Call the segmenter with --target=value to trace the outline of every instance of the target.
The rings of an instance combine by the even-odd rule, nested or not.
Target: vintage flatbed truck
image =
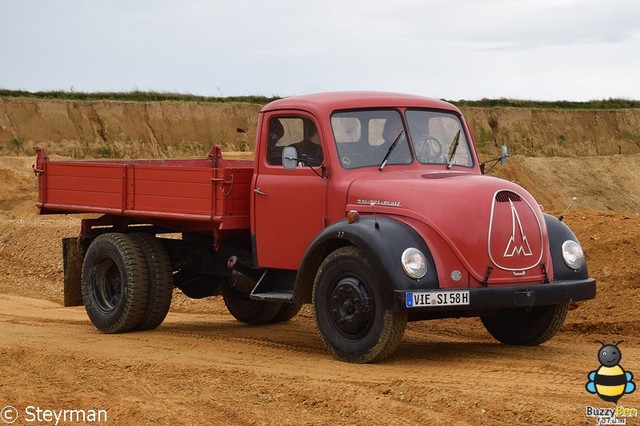
[[[450,103],[417,96],[372,92],[336,92],[293,97],[268,103],[260,112],[254,160],[227,160],[216,146],[206,159],[142,160],[50,161],[42,148],[37,148],[36,171],[39,185],[37,207],[40,214],[98,213],[83,219],[79,236],[63,240],[66,305],[83,304],[94,326],[106,333],[153,329],[162,323],[169,308],[174,287],[195,298],[221,294],[232,316],[248,324],[276,323],[293,319],[303,304],[312,303],[318,332],[327,348],[340,360],[358,363],[379,361],[392,354],[401,340],[407,321],[478,316],[490,334],[505,344],[537,345],[551,338],[564,322],[570,302],[595,298],[596,281],[589,277],[582,249],[572,231],[559,219],[544,213],[531,195],[517,184],[485,175],[461,112]]]

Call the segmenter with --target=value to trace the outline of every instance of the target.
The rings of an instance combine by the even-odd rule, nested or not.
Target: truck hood
[[[432,251],[437,267],[449,269],[438,273],[442,278],[458,270],[451,264],[456,263],[440,252],[451,252],[476,280],[488,284],[502,284],[520,282],[542,282],[551,266],[546,227],[541,209],[532,196],[523,188],[511,182],[488,176],[450,172],[381,174],[379,178],[361,178],[352,182],[348,194],[348,209],[392,215],[409,222],[420,232]]]

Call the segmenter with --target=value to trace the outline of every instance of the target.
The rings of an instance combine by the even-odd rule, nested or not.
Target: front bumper
[[[439,289],[427,290],[395,290],[395,311],[422,312],[473,311],[484,311],[510,308],[560,304],[575,301],[593,299],[596,293],[596,281],[592,277],[583,280],[561,281],[554,281],[547,284],[472,288]],[[443,305],[434,304],[427,306],[409,306],[408,300],[417,295],[429,294],[429,300],[439,300],[438,293],[468,291],[468,304],[452,305],[443,304]]]

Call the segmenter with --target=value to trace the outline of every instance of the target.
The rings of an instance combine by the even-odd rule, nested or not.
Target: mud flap
[[[64,278],[64,306],[79,306],[83,305],[81,286],[82,267],[85,251],[84,247],[78,243],[78,238],[62,238]]]

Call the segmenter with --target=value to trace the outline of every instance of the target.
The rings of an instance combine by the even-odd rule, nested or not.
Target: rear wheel
[[[542,344],[553,337],[559,330],[565,321],[568,310],[568,303],[555,305],[539,306],[528,308],[518,308],[503,310],[493,315],[489,316],[481,317],[482,323],[490,334],[499,341],[505,344],[531,346]]]
[[[382,284],[373,270],[371,262],[362,250],[352,246],[336,249],[323,261],[316,276],[313,289],[313,303],[315,314],[316,327],[326,347],[338,358],[344,361],[355,363],[364,363],[380,361],[392,354],[400,343],[407,321],[407,311],[397,312],[384,309]]]
[[[261,301],[251,299],[249,295],[236,289],[226,282],[222,287],[222,293],[225,304],[230,313],[239,321],[249,324],[265,324],[271,322],[278,314],[282,306],[281,303]]]
[[[274,323],[285,322],[293,318],[298,314],[302,307],[302,304],[288,303],[283,303],[280,309],[274,318],[269,322]]]
[[[147,305],[148,289],[148,273],[144,254],[135,240],[128,235],[119,233],[107,233],[97,237],[88,248],[84,259],[82,271],[82,295],[85,308],[92,323],[100,330],[105,333],[120,333],[133,330],[142,320]]]
[[[143,252],[147,264],[149,281],[148,301],[141,322],[136,326],[136,330],[150,330],[158,327],[164,320],[169,310],[171,303],[173,290],[172,277],[172,271],[170,259],[164,247],[160,241],[152,235],[144,233],[135,233],[130,235],[139,245]]]

